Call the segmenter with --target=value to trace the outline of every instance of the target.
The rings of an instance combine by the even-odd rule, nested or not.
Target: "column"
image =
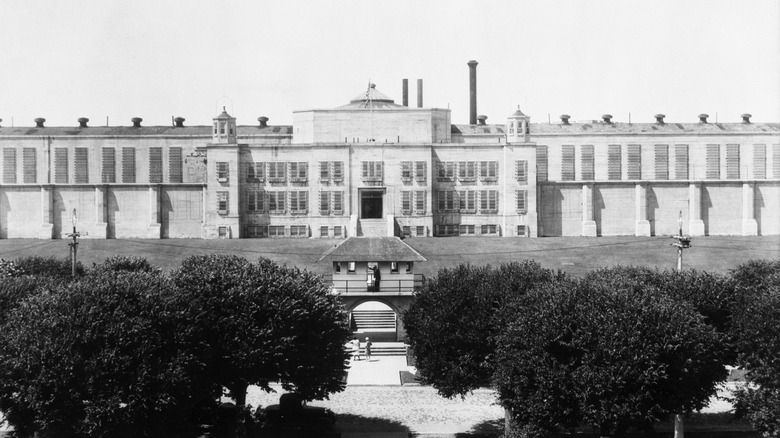
[[[705,236],[705,227],[702,219],[701,218],[701,183],[689,183],[689,236]]]
[[[647,184],[636,183],[635,188],[635,236],[651,236],[651,231],[650,223],[647,219]]]
[[[151,185],[148,190],[148,201],[149,223],[147,230],[147,238],[154,239],[159,239],[161,236],[161,226],[159,218],[160,208],[159,209],[160,185]]]
[[[582,224],[582,236],[591,237],[597,236],[597,228],[596,223],[593,219],[593,184],[583,184],[582,189],[582,209],[583,213]]]
[[[47,185],[43,185],[41,188],[41,224],[39,229],[38,238],[43,239],[54,239],[53,233],[54,229],[52,219],[53,186]]]
[[[753,236],[757,235],[757,222],[755,218],[755,183],[747,183],[743,183],[742,207],[742,235],[747,236]]]
[[[95,223],[90,231],[92,237],[105,239],[107,236],[107,209],[106,202],[108,189],[107,185],[95,186],[95,197],[94,201],[95,211]]]

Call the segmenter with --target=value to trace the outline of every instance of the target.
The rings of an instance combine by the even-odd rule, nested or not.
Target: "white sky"
[[[416,79],[424,79],[424,107],[451,107],[453,123],[469,123],[468,59],[478,60],[478,113],[488,115],[488,123],[503,123],[518,105],[536,122],[556,121],[561,113],[571,114],[573,120],[597,119],[608,112],[618,121],[652,122],[654,113],[664,113],[671,122],[694,122],[702,111],[723,122],[736,122],[744,111],[754,114],[753,121],[780,122],[780,0],[673,0],[405,1],[313,1],[237,1],[193,0],[171,1],[1,0],[0,5],[0,117],[4,126],[33,126],[35,117],[46,117],[48,126],[75,126],[77,117],[89,117],[91,125],[128,125],[132,116],[144,117],[144,125],[169,125],[173,115],[187,118],[186,125],[209,124],[227,95],[227,109],[242,124],[255,124],[258,116],[267,115],[270,124],[291,124],[293,110],[337,107],[364,91],[370,78],[380,91],[401,103],[401,80],[408,77],[410,106],[416,105]]]

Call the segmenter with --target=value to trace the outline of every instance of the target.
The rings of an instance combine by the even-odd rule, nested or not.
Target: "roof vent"
[[[77,119],[80,128],[86,128],[88,127],[87,124],[89,120],[88,118],[82,117]]]
[[[259,127],[262,128],[268,127],[267,123],[269,119],[268,117],[262,116],[257,119],[258,120],[260,124]]]
[[[699,114],[699,123],[703,124],[707,124],[707,118],[710,116],[707,114]]]
[[[135,128],[141,127],[141,123],[143,119],[139,117],[134,117],[130,119],[133,124],[133,127],[137,127]]]
[[[565,125],[569,125],[569,123],[570,115],[566,114],[562,114],[561,116],[560,114],[561,124]]]
[[[612,115],[610,114],[604,114],[603,116],[602,114],[602,118],[604,122],[604,123],[609,124],[613,123],[611,121]]]
[[[34,119],[37,128],[43,128],[44,126],[44,122],[47,120],[44,118],[36,118]]]
[[[751,124],[750,119],[752,116],[751,114],[747,113],[741,115],[742,119],[743,119],[742,123],[745,124]],[[3,120],[1,119],[0,119],[1,122]]]
[[[0,119],[0,123],[1,123],[3,119],[1,117]]]
[[[184,126],[183,124],[185,120],[185,118],[181,117],[174,117],[175,127],[179,128],[183,128]]]
[[[486,125],[486,119],[489,118],[485,115],[480,115],[477,117],[478,125]]]
[[[665,116],[664,114],[657,114],[654,116],[656,119],[656,124],[660,125],[664,125],[665,124],[664,120]]]

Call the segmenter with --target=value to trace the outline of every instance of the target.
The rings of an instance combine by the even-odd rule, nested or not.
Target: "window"
[[[320,237],[323,238],[328,238],[329,236],[329,230],[328,226],[321,226],[320,229]]]
[[[182,183],[183,179],[182,164],[183,166],[182,157],[182,147],[170,147],[169,150],[169,170],[168,174],[170,183]]]
[[[223,215],[228,214],[229,200],[229,192],[225,191],[216,191],[217,205],[217,209],[218,213]]]
[[[412,168],[413,162],[411,161],[404,161],[402,162],[401,163],[401,178],[404,182],[408,182],[412,180]]]
[[[245,228],[245,237],[252,238],[260,238],[267,237],[267,227],[259,225],[247,225]]]
[[[269,182],[275,182],[277,183],[286,181],[286,171],[287,169],[286,162],[268,162],[268,169],[267,176]]]
[[[476,190],[467,190],[465,191],[460,191],[458,196],[459,204],[459,211],[462,213],[476,213]]]
[[[349,274],[350,273],[355,273],[356,269],[356,263],[354,262],[348,262],[347,269]]]
[[[756,179],[766,179],[766,145],[760,144],[755,144],[754,147],[754,155],[753,159],[754,177]]]
[[[78,184],[79,182],[84,184],[90,182],[88,177],[89,173],[88,158],[88,149],[84,147],[77,147],[74,151],[74,165],[75,175],[74,182]]]
[[[475,235],[475,225],[468,225],[463,224],[459,225],[459,235],[463,236],[474,235]]]
[[[218,237],[221,238],[228,238],[228,227],[224,226],[219,226],[218,229]]]
[[[246,164],[246,178],[247,182],[261,182],[265,180],[265,163],[261,162],[251,162]]]
[[[335,161],[331,163],[333,168],[332,171],[332,178],[334,182],[339,182],[343,181],[343,162],[339,161]]]
[[[444,237],[445,236],[458,236],[459,226],[454,224],[446,224],[444,225],[437,225],[435,229],[436,235]]]
[[[736,144],[726,144],[726,179],[740,179],[740,145]]]
[[[426,191],[415,191],[415,214],[426,214]]]
[[[595,179],[594,162],[594,149],[593,145],[581,145],[581,179],[583,180],[590,181]]]
[[[383,181],[383,162],[379,161],[362,161],[362,179],[365,181]]]
[[[101,181],[104,183],[116,183],[115,166],[115,149],[112,147],[103,147],[102,150],[102,162]]]
[[[264,212],[264,192],[259,190],[249,190],[247,193],[247,211],[249,212],[260,213]]]
[[[278,214],[285,212],[285,203],[286,191],[270,191],[272,192],[267,192],[268,196],[268,209],[269,213],[273,213]]]
[[[481,190],[480,193],[480,213],[497,213],[498,197],[498,190]]]
[[[719,145],[715,144],[708,144],[706,150],[706,179],[720,179],[720,156]]]
[[[65,148],[55,148],[55,155],[54,159],[55,167],[55,183],[68,183],[68,150]]]
[[[688,145],[679,144],[675,146],[675,179],[680,180],[688,180]]]
[[[330,215],[330,198],[331,192],[327,191],[320,191],[320,215]]]
[[[669,175],[668,171],[669,167],[668,154],[668,145],[664,145],[657,144],[655,147],[655,180],[665,180],[669,179]]]
[[[575,151],[574,146],[570,145],[561,146],[562,161],[561,162],[561,180],[566,181],[571,181],[575,180]]]
[[[416,226],[415,228],[416,236],[419,237],[425,237],[427,233],[426,234],[426,230],[425,226]],[[407,272],[410,272],[410,268],[408,264],[407,267],[408,265]]]
[[[343,215],[343,191],[333,191],[332,194],[332,213],[336,215]]]
[[[547,146],[537,146],[536,149],[537,176],[537,181],[548,181],[548,153]]]
[[[484,182],[494,182],[497,180],[498,166],[498,161],[480,161],[480,180]]]
[[[403,226],[402,229],[402,236],[405,237],[411,237],[411,227],[409,226]]]
[[[328,181],[329,183],[330,179],[330,162],[326,161],[323,161],[319,163],[320,171],[320,181],[324,182]]]
[[[3,182],[12,184],[16,183],[16,148],[3,148]]]
[[[36,148],[23,148],[23,183],[37,183],[37,163]]]
[[[527,214],[527,190],[516,190],[516,209],[518,213],[523,214]]]
[[[608,145],[608,159],[607,168],[608,180],[621,180],[622,176],[622,168],[621,145]]]
[[[308,233],[307,226],[303,225],[292,225],[294,226],[290,226],[290,236],[293,237],[308,237]]]
[[[290,172],[290,180],[293,182],[306,182],[308,178],[307,176],[308,166],[308,162],[289,162]]]
[[[629,144],[627,147],[627,180],[642,180],[641,163],[641,145],[633,144]]]
[[[526,225],[518,225],[517,228],[517,236],[523,237],[527,237],[528,235],[527,229],[528,229]]]
[[[415,161],[415,178],[417,182],[422,184],[426,183],[427,179],[427,163],[424,161]]]
[[[410,215],[412,211],[412,191],[401,191],[401,208],[402,214]]]
[[[162,155],[162,147],[150,147],[149,150],[149,183],[163,183]]]
[[[526,184],[528,180],[528,162],[525,160],[515,160],[515,177],[518,182],[522,184]]]
[[[453,190],[446,190],[442,191],[438,191],[438,212],[450,212],[457,211],[458,204],[456,200],[456,192]]]
[[[772,174],[774,179],[780,179],[780,144],[774,144],[772,152]]]
[[[438,181],[453,181],[455,178],[455,162],[449,161],[445,162],[439,162]]]
[[[335,226],[333,229],[333,236],[334,238],[338,238],[342,237],[342,227],[340,226]]]
[[[122,183],[136,183],[135,174],[135,148],[131,147],[122,147]]]
[[[216,162],[216,170],[217,180],[220,182],[227,182],[229,179],[229,162]]]
[[[477,161],[462,161],[458,163],[458,179],[462,182],[470,182],[476,180],[476,175]]]
[[[398,263],[396,262],[391,262],[390,265],[390,272],[393,273],[398,273]]]
[[[479,234],[486,235],[497,235],[498,231],[498,226],[494,224],[484,224],[486,225],[481,225],[481,233]]]
[[[268,227],[268,236],[273,238],[274,237],[285,237],[285,227],[283,226],[275,225],[271,225],[269,226]]]

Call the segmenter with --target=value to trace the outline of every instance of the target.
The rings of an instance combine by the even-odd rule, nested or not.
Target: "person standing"
[[[353,356],[354,360],[359,361],[360,359],[360,342],[358,338],[354,336],[353,341]]]
[[[371,348],[372,344],[368,337],[366,337],[365,342],[366,340],[365,350],[366,352],[365,357],[366,355],[366,360],[367,362],[370,361],[371,353]]]

